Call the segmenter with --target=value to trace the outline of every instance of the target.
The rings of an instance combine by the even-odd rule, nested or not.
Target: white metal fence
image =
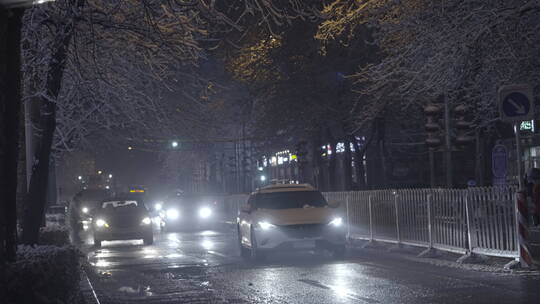
[[[473,253],[503,257],[517,257],[518,253],[516,236],[514,195],[517,189],[513,187],[486,187],[484,188],[456,189],[417,189],[335,192],[323,193],[329,202],[339,202],[347,219],[350,238],[419,246],[464,254]],[[224,198],[226,216],[232,220],[236,218],[239,206],[247,199],[247,195],[233,195]]]
[[[518,257],[516,234],[514,194],[517,188],[511,187],[491,187],[489,188],[455,189],[418,189],[347,192],[332,192],[324,194],[330,202],[341,202],[345,205],[348,222],[349,236],[353,238],[413,245],[459,253],[474,253],[504,257]]]

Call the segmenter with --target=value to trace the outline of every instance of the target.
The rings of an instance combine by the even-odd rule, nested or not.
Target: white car
[[[337,258],[342,258],[345,252],[346,235],[345,222],[336,206],[330,206],[322,194],[311,186],[306,184],[280,184],[269,186],[259,189],[251,194],[246,203],[240,207],[238,219],[238,237],[242,258],[263,259],[270,251],[313,250],[319,251],[328,250]]]

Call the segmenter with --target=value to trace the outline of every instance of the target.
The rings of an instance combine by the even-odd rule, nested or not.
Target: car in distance
[[[280,250],[288,251],[301,250],[330,251],[334,257],[341,258],[345,254],[346,233],[345,224],[336,206],[330,206],[322,194],[310,185],[306,184],[278,184],[264,187],[252,193],[245,204],[240,207],[237,225],[239,244],[242,257],[254,259],[262,259],[270,252]]]
[[[95,210],[92,224],[94,235],[94,244],[97,248],[101,246],[102,241],[121,240],[142,239],[145,245],[151,245],[153,242],[153,236],[152,221],[150,217],[149,212],[145,206],[141,201],[128,198],[116,198],[103,201],[99,210]]]
[[[167,231],[187,230],[198,229],[211,229],[215,227],[219,221],[219,213],[217,201],[214,197],[196,194],[186,194],[182,192],[178,192],[168,197],[160,208],[162,209],[163,219],[163,229]]]

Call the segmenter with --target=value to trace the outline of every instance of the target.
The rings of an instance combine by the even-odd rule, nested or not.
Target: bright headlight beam
[[[343,223],[343,221],[341,217],[336,217],[338,218],[333,219],[329,224],[333,226],[338,227],[342,225]]]
[[[178,210],[174,209],[168,209],[166,213],[167,219],[171,220],[175,220],[178,219],[179,215],[179,214]]]
[[[152,223],[151,219],[149,217],[145,217],[144,219],[143,217],[142,223],[146,225],[148,225]]]
[[[108,226],[106,222],[102,219],[98,219],[97,221],[96,219],[96,226],[99,227],[103,227]]]
[[[267,230],[276,226],[272,224],[265,221],[261,221],[263,222],[259,222],[259,226],[264,230]]]
[[[207,207],[204,207],[199,210],[199,216],[203,218],[207,218],[212,215],[212,211],[211,209]]]
[[[162,208],[162,204],[160,203],[156,203],[154,206],[154,207],[156,211],[160,211]]]
[[[87,207],[83,207],[82,210],[83,213],[88,213],[89,209]]]

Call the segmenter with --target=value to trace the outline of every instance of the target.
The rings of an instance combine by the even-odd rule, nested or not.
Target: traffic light
[[[470,133],[472,124],[471,122],[466,121],[466,115],[468,108],[464,105],[459,105],[454,108],[455,122],[456,133],[455,142],[457,146],[463,146],[468,144],[474,141],[474,137],[467,134]]]
[[[425,124],[425,128],[427,132],[427,137],[425,141],[427,146],[430,148],[435,148],[439,147],[442,143],[440,136],[441,127],[438,121],[442,109],[438,106],[430,104],[424,108],[424,112],[427,118],[427,123]]]

